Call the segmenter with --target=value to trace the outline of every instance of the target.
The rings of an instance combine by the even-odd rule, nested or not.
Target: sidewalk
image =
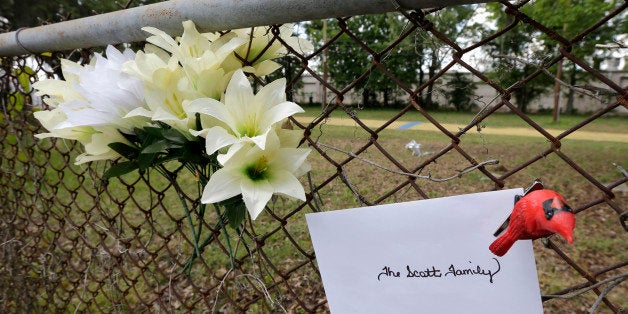
[[[585,131],[577,131],[568,135],[565,139],[574,140],[582,140],[612,142],[624,143],[628,143],[628,134],[624,133],[597,132]],[[539,132],[532,128],[512,127],[493,127],[487,126],[480,131],[484,134],[530,137],[544,137]],[[387,126],[387,129],[393,130],[415,130],[433,132],[441,132],[438,128],[429,122],[409,121],[396,121]],[[334,117],[326,119],[326,125],[344,126],[357,126],[356,122],[349,118],[339,118]],[[383,120],[361,119],[362,123],[372,128],[377,128],[387,122]],[[457,133],[459,129],[464,127],[464,125],[452,124],[442,124],[446,129],[453,133]],[[297,116],[295,119],[301,123],[308,123],[312,121],[314,117]],[[556,136],[565,131],[554,129],[544,129],[551,135]],[[476,133],[475,129],[471,129],[467,133]]]

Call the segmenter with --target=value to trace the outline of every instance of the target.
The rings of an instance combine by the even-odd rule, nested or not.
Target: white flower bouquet
[[[253,221],[261,213],[274,193],[305,200],[305,192],[297,178],[311,169],[306,160],[310,150],[298,147],[302,133],[281,127],[285,119],[304,110],[298,104],[286,100],[286,80],[282,78],[263,86],[255,93],[246,73],[262,77],[278,69],[280,65],[272,60],[287,55],[287,50],[282,43],[304,53],[311,51],[311,43],[292,35],[292,25],[281,25],[279,35],[281,41],[274,38],[268,27],[237,30],[224,33],[199,33],[192,21],[185,21],[183,36],[174,38],[156,28],[148,27],[142,29],[151,34],[143,51],[119,51],[110,45],[106,50],[106,58],[98,54],[85,66],[64,59],[61,64],[64,80],[43,80],[34,84],[39,94],[50,96],[44,100],[50,109],[33,113],[48,133],[38,134],[39,138],[53,137],[80,141],[85,151],[76,158],[76,164],[100,160],[117,160],[103,175],[104,179],[115,177],[134,171],[156,170],[174,185],[184,207],[193,234],[194,252],[189,264],[200,255],[207,241],[200,241],[202,222],[193,223],[191,211],[202,220],[207,205],[212,204],[218,214],[218,226],[224,229],[227,225],[239,229],[248,212]],[[177,182],[177,173],[184,169],[189,170],[196,178],[202,193],[199,203],[191,210]],[[179,162],[173,171],[165,166]]]

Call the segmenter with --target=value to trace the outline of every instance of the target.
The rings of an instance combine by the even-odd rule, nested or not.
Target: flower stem
[[[213,204],[217,214],[220,227],[220,228],[224,233],[226,241],[228,251],[232,268],[235,269],[235,262],[229,237],[227,230],[222,218],[218,205],[215,203]]]
[[[200,257],[200,252],[198,246],[199,238],[194,228],[193,222],[191,217],[190,212],[184,197],[180,194],[179,193],[179,197],[184,207],[185,213],[186,213],[186,217],[190,226],[194,240],[193,243],[195,251],[196,256]]]
[[[204,222],[203,218],[205,213],[206,205],[206,204],[200,202],[200,199],[199,201],[199,211],[198,215],[199,221],[196,234],[195,242],[198,246],[201,236],[202,232],[203,221]],[[197,192],[200,197],[202,194],[203,188],[206,182],[205,181],[202,174],[201,174],[199,169],[195,169],[195,174],[197,178]],[[202,248],[199,249],[202,250]]]
[[[184,271],[187,271],[189,275],[191,270],[191,266],[194,259],[201,256],[200,251],[198,246],[199,238],[195,230],[189,208],[183,192],[181,188],[178,184],[176,180],[176,174],[169,171],[162,165],[160,165],[157,168],[161,174],[165,176],[173,185],[176,191],[180,201],[185,211],[186,217],[192,233],[193,237],[193,244],[195,252],[193,253],[192,257],[184,268]]]

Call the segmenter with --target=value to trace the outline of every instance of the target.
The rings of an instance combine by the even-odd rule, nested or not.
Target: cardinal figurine
[[[567,205],[564,197],[558,193],[552,190],[543,189],[531,190],[532,186],[523,197],[516,197],[514,208],[510,216],[506,231],[493,242],[489,248],[491,252],[498,256],[502,256],[507,253],[514,243],[520,239],[535,239],[548,236],[557,233],[564,237],[569,243],[573,243],[572,232],[575,226],[575,216],[572,209]]]

